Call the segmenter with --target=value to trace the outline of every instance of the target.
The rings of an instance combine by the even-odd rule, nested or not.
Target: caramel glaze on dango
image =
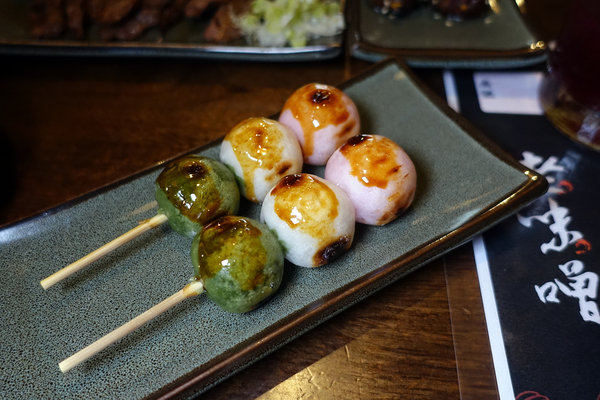
[[[346,236],[338,237],[331,223],[325,221],[333,221],[338,215],[339,202],[334,192],[325,184],[307,174],[292,174],[281,179],[271,192],[275,197],[274,211],[281,220],[285,221],[290,228],[298,229],[314,238],[332,238],[329,243],[316,252],[313,261],[315,265],[324,265],[337,257],[350,247],[352,238]]]
[[[205,197],[203,204],[195,200],[195,192],[194,187],[213,186],[214,184],[210,179],[209,172],[199,159],[193,156],[189,156],[178,162],[169,164],[159,176],[156,181],[158,185],[164,192],[169,200],[179,211],[182,214],[194,221],[204,224],[217,217],[225,213],[219,210],[222,202],[222,199],[217,191],[206,189],[202,191]]]
[[[258,124],[256,119],[250,118],[237,125],[232,131],[246,130],[247,134],[243,135],[233,135],[226,137],[230,142],[234,152],[238,155],[237,159],[241,166],[244,175],[243,179],[245,184],[246,197],[252,199],[256,197],[253,183],[254,171],[258,168],[274,171],[277,176],[284,176],[293,165],[289,162],[282,162],[283,144],[283,135],[277,126],[269,124],[262,119]],[[267,176],[267,180],[272,179],[272,176]]]
[[[398,179],[398,174],[405,173],[401,179],[408,179],[408,173],[403,171],[400,165],[397,164],[395,149],[396,147],[395,143],[388,139],[375,141],[372,136],[363,134],[351,138],[340,148],[340,152],[345,156],[351,167],[350,173],[358,179],[364,186],[385,189],[390,181]],[[383,214],[377,224],[384,224],[404,213],[409,206],[414,195],[414,189],[404,193],[398,192],[393,193],[388,200],[390,204],[396,205],[394,208]],[[363,146],[362,151],[351,151],[359,146]]]
[[[214,221],[206,226],[206,231],[212,240],[205,240],[199,248],[199,272],[204,279],[212,278],[223,268],[229,269],[230,275],[239,283],[241,290],[253,290],[259,285],[263,284],[265,280],[262,268],[266,260],[266,252],[257,250],[263,248],[259,238],[263,233],[243,218],[224,217]],[[248,244],[243,251],[248,252],[240,259],[248,261],[242,264],[233,262],[230,258],[213,260],[210,255],[217,254],[224,247],[243,239]]]
[[[337,89],[332,87],[329,89],[318,88],[313,85],[304,85],[294,94],[299,97],[292,96],[284,105],[284,109],[289,109],[294,117],[300,124],[304,133],[304,139],[305,141],[303,149],[306,158],[314,153],[314,132],[329,125],[337,125],[344,124],[338,135],[341,138],[345,137],[348,133],[354,129],[356,122],[351,117],[347,109],[347,105],[343,98],[343,93]]]
[[[390,181],[400,172],[401,168],[397,163],[395,157],[395,146],[393,142],[389,141],[378,141],[376,146],[372,136],[366,135],[357,135],[348,140],[339,150],[348,160],[351,167],[351,174],[361,181],[365,186],[385,189]],[[359,146],[364,147],[360,153],[351,149]]]
[[[195,279],[200,280],[203,284],[207,294],[218,305],[231,312],[242,313],[255,309],[278,290],[283,278],[284,258],[283,252],[277,239],[267,226],[251,218],[228,215],[212,221],[194,238],[191,248],[191,257],[195,270]]]
[[[382,136],[361,134],[350,138],[332,157],[332,161],[339,154],[345,158],[349,169],[347,173],[355,179],[360,186],[380,190],[380,192],[372,192],[356,189],[344,188],[348,183],[341,184],[342,188],[350,191],[357,211],[357,221],[375,225],[384,225],[404,213],[411,204],[415,194],[416,184],[412,183],[416,178],[412,161],[406,156],[407,160],[398,160],[399,154],[404,154],[397,144],[388,138]],[[383,196],[385,192],[385,206],[377,202],[371,204],[364,203],[369,196]],[[337,184],[341,182],[334,172],[329,172],[329,163],[325,173],[326,178]],[[379,218],[375,221],[370,216],[379,214]],[[379,204],[377,209],[370,208],[375,204]]]

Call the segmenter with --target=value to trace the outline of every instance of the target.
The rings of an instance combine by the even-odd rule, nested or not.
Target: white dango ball
[[[384,225],[392,221],[402,214],[412,203],[415,195],[417,182],[417,175],[415,167],[410,157],[402,148],[389,138],[378,135],[358,135],[350,139],[333,153],[326,166],[324,175],[326,179],[335,184],[347,193],[356,208],[356,222],[372,225]]]
[[[332,86],[318,83],[312,83],[299,88],[286,100],[279,117],[279,122],[287,126],[296,134],[302,148],[305,163],[312,165],[325,165],[331,154],[350,137],[357,135],[360,131],[360,120],[357,108],[351,98],[342,91]]]
[[[240,186],[241,192],[244,197],[254,202],[260,203],[268,192],[283,176],[300,172],[304,163],[301,148],[295,135],[286,127],[277,121],[262,117],[253,117],[245,120],[236,125],[223,139],[220,149],[220,160],[233,171]]]
[[[311,174],[301,173],[286,176],[279,181],[266,196],[262,205],[260,219],[275,233],[283,247],[285,258],[293,264],[303,267],[317,267],[327,264],[350,248],[354,237],[355,227],[355,214],[354,207],[346,194],[338,187],[320,177]]]

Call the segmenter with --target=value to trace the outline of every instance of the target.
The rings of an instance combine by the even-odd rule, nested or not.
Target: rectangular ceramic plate
[[[383,227],[357,226],[355,241],[350,251],[331,264],[317,269],[300,268],[288,264],[281,290],[261,308],[244,315],[233,315],[218,308],[205,295],[188,300],[66,374],[60,373],[57,363],[180,289],[193,274],[189,253],[190,241],[164,226],[145,235],[44,292],[38,281],[155,214],[152,183],[159,172],[157,168],[79,202],[0,230],[0,266],[3,279],[1,294],[0,354],[3,364],[0,374],[2,398],[136,398],[203,390],[354,303],[453,248],[529,203],[545,191],[547,184],[543,178],[507,157],[416,80],[407,67],[391,60],[379,64],[342,86],[358,105],[364,133],[378,133],[392,138],[410,154],[418,172],[418,186],[414,204],[404,216]],[[260,207],[244,202],[239,214],[256,217]],[[199,151],[205,155],[218,158],[218,143]]]
[[[326,38],[316,39],[310,42],[308,46],[296,48],[288,47],[260,47],[248,45],[241,39],[226,45],[217,45],[207,42],[202,35],[208,23],[206,20],[184,20],[171,27],[162,34],[156,29],[150,30],[139,39],[134,41],[120,42],[113,41],[107,42],[99,40],[97,32],[92,28],[88,30],[84,41],[66,38],[38,40],[30,36],[29,1],[17,0],[0,0],[0,54],[67,56],[114,56],[137,57],[189,57],[213,59],[253,60],[268,61],[306,61],[328,59],[336,57],[342,53],[342,35]]]
[[[483,16],[461,21],[451,21],[440,15],[436,14],[432,8],[426,5],[421,5],[408,15],[395,19],[375,13],[370,7],[367,0],[356,0],[349,3],[348,30],[349,51],[356,57],[370,61],[377,61],[389,56],[404,57],[411,66],[418,67],[479,68],[503,68],[520,67],[537,63],[544,60],[546,56],[546,44],[534,36],[525,22],[514,0],[489,0],[489,9]]]

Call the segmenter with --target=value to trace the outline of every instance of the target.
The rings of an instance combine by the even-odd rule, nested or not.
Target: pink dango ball
[[[335,150],[349,138],[356,135],[360,132],[360,120],[357,108],[351,98],[342,91],[332,86],[316,83],[310,83],[296,90],[286,101],[279,117],[279,122],[287,126],[295,133],[302,148],[304,159],[304,163],[312,165],[325,165],[328,159]]]
[[[326,166],[324,175],[327,180],[339,186],[348,196],[354,205],[356,212],[356,221],[367,225],[384,225],[394,220],[403,213],[412,204],[415,194],[417,182],[417,173],[411,158],[401,147],[387,137],[372,134],[368,135],[362,134],[351,138],[333,153]]]

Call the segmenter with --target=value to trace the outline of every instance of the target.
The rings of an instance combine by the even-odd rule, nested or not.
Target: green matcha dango
[[[88,265],[149,230],[155,228],[168,221],[174,230],[188,237],[193,237],[205,224],[220,216],[237,213],[240,200],[240,193],[233,173],[221,162],[208,158],[195,155],[189,155],[172,162],[167,165],[158,177],[155,184],[155,195],[159,208],[157,215],[141,223],[132,229],[88,254],[40,281],[41,286],[46,289]]]
[[[209,223],[194,238],[191,251],[191,256],[196,275],[180,290],[131,320],[59,363],[60,371],[66,372],[122,338],[149,321],[187,299],[205,293],[218,305],[229,312],[242,313],[253,310],[278,290],[283,277],[284,258],[282,250],[275,236],[266,225],[249,218],[234,216],[223,216]]]
[[[172,162],[166,166],[156,180],[156,189],[155,196],[159,206],[159,212],[165,214],[172,228],[179,233],[188,237],[192,237],[200,231],[204,225],[221,216],[237,213],[239,207],[240,195],[238,187],[233,174],[224,164],[212,159],[196,155],[189,155]]]
[[[195,271],[195,278],[202,282],[208,296],[225,310],[236,313],[243,313],[252,310],[277,291],[282,281],[284,261],[283,252],[274,234],[263,224],[250,218],[234,216],[225,216],[211,222],[193,239],[191,256]]]

